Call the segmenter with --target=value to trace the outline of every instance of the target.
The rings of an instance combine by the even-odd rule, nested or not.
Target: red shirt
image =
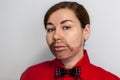
[[[55,59],[51,61],[48,61],[32,66],[27,69],[22,75],[20,80],[56,80],[55,77],[55,69],[57,66],[62,67],[64,67],[63,63],[59,60],[57,59]],[[73,67],[78,66],[80,66],[81,70],[80,68],[81,73],[80,76],[82,79],[83,80],[120,80],[120,78],[119,78],[113,74],[105,70],[90,63],[87,53],[87,51],[84,51],[84,57]],[[61,79],[58,80],[74,80],[74,78],[67,74]]]

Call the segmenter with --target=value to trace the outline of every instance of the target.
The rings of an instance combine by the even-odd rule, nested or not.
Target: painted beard
[[[49,46],[52,53],[56,58],[60,59],[64,59],[70,57],[70,56],[75,54],[79,52],[79,49],[82,47],[79,46],[74,48],[74,47],[69,46],[69,44],[67,43],[62,44],[64,43],[60,44],[62,43],[60,43],[54,42],[49,45],[51,46]]]

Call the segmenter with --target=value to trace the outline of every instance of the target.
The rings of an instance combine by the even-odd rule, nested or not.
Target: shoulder
[[[34,70],[47,70],[51,68],[53,63],[53,61],[46,61],[44,62],[30,66],[30,67],[26,69],[31,71],[32,70],[36,71]]]
[[[102,80],[120,80],[120,78],[117,77],[117,76],[110,72],[100,67],[96,66],[92,64],[90,64],[89,71],[89,73],[93,74],[90,76],[93,76],[95,79],[95,77],[97,78],[99,78],[97,77],[102,78]],[[93,75],[94,73],[94,76]]]
[[[52,70],[53,69],[53,60],[52,61],[47,61],[29,67],[22,73],[21,78],[20,80],[33,80],[34,78],[35,80],[39,80],[39,79],[47,78],[47,75],[53,76],[51,75],[53,70]],[[52,71],[51,71],[52,70]]]

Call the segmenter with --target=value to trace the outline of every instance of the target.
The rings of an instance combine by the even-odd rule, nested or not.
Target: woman
[[[56,4],[49,9],[45,15],[44,20],[45,29],[47,30],[46,40],[51,51],[56,58],[54,60],[45,62],[32,66],[29,68],[22,74],[21,79],[22,80],[120,80],[120,79],[111,73],[102,69],[102,68],[96,66],[90,63],[87,53],[87,52],[84,48],[85,41],[89,38],[90,32],[90,23],[89,16],[85,8],[81,5],[76,2],[72,2],[68,1],[70,2],[61,2]]]

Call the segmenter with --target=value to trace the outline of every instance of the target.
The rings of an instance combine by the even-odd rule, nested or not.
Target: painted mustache
[[[53,44],[52,42],[50,46],[49,46],[52,51],[55,51],[61,49],[59,48],[63,48],[63,49],[67,47],[69,49],[72,51],[74,49],[68,45],[68,43],[61,44],[61,43],[58,44],[57,42],[53,42]]]

